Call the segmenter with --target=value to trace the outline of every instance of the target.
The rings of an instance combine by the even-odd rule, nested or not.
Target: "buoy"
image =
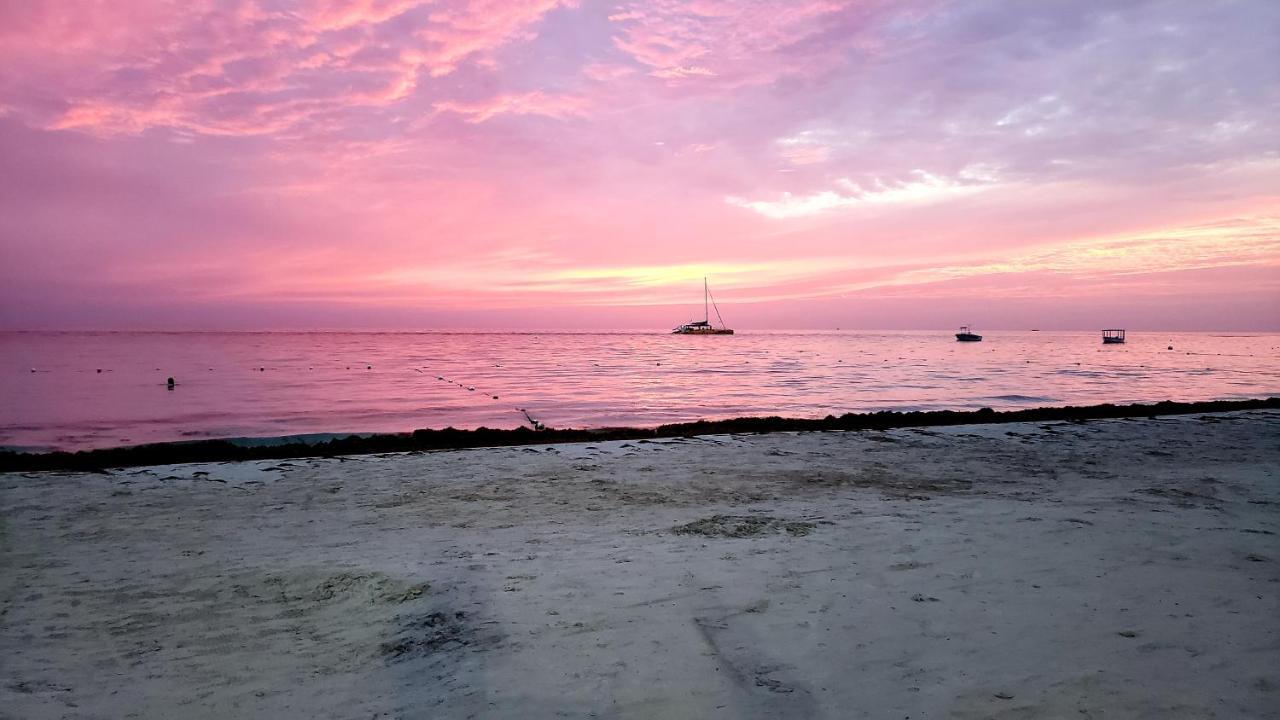
[[[103,369],[99,368],[97,370],[96,368],[96,373],[101,373]]]
[[[31,368],[30,371],[31,373],[35,373],[38,371],[34,368]]]
[[[171,390],[175,387],[175,381],[173,377],[169,377],[167,380],[167,388]]]
[[[1174,349],[1172,345],[1169,345],[1168,348],[1168,350],[1172,350]]]
[[[492,399],[497,400],[499,399],[499,397],[498,395],[494,395],[493,394]]]
[[[372,366],[371,365],[367,365],[367,369],[372,369]]]

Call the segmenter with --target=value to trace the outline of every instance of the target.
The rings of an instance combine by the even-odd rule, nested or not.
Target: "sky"
[[[0,329],[195,329],[666,328],[702,316],[702,279],[706,275],[727,323],[738,329],[1135,328],[1182,330],[1280,330],[1280,3],[1269,0],[1034,0],[713,0],[622,2],[583,0],[0,0]]]

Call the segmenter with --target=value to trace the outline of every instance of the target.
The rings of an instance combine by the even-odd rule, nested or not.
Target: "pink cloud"
[[[599,82],[606,82],[615,81],[633,74],[637,71],[633,68],[625,65],[599,62],[587,64],[583,69],[583,74],[590,79]]]
[[[527,40],[534,36],[534,29],[547,13],[559,8],[577,6],[577,0],[527,0],[513,3],[506,0],[474,0],[463,4],[444,5],[430,13],[430,25],[419,32],[419,37],[427,41],[432,48],[425,53],[432,75],[445,75],[455,70],[460,62],[475,55],[484,55],[512,41]],[[492,57],[485,57],[485,62],[492,65]]]
[[[778,51],[798,44],[823,30],[822,20],[843,9],[840,3],[818,0],[799,2],[776,0],[675,2],[665,1],[633,4],[633,10],[609,16],[620,27],[614,38],[615,45],[637,62],[648,67],[652,76],[672,81],[718,77],[732,83],[760,84],[792,72],[811,72],[823,69],[827,62],[819,62],[818,53],[804,52],[792,62]]]
[[[396,17],[411,9],[425,5],[424,0],[322,0],[314,4],[308,16],[307,26],[318,32],[338,30],[360,25],[376,25]]]
[[[9,34],[0,54],[9,70],[0,69],[0,94],[28,98],[16,108],[33,123],[53,129],[74,129],[101,135],[135,134],[157,127],[214,135],[263,134],[331,129],[335,108],[383,108],[403,103],[415,96],[421,76],[440,77],[454,73],[467,62],[492,67],[494,53],[509,43],[527,40],[548,12],[573,5],[573,0],[539,0],[535,2],[388,0],[313,0],[286,11],[250,1],[231,5],[203,2],[178,5],[156,2],[84,3],[73,1],[10,11],[8,19],[25,32]],[[56,103],[32,96],[57,87]]]
[[[445,101],[435,104],[435,108],[442,112],[458,113],[471,123],[484,122],[498,115],[535,115],[560,119],[584,115],[587,108],[587,101],[580,97],[547,94],[539,91],[524,93],[503,95],[481,101],[469,102]]]

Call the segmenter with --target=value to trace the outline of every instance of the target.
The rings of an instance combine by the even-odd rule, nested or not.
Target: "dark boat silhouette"
[[[955,336],[958,342],[977,342],[982,340],[982,336],[971,332],[970,326],[962,326]]]

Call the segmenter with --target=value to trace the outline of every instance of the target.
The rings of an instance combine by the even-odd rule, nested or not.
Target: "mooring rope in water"
[[[514,410],[522,414],[529,425],[535,430],[542,430],[547,427],[531,415],[526,408],[520,407],[515,407]],[[447,382],[470,392],[475,392],[477,388],[473,385],[468,385],[458,381],[437,374],[435,378],[439,381]],[[499,396],[482,390],[483,394],[489,395],[494,400],[500,400]],[[419,373],[424,371],[416,369]]]
[[[545,430],[546,426],[531,415],[527,408],[517,406],[512,409],[521,414],[527,423],[535,430]],[[450,383],[469,392],[477,392],[475,385],[470,385],[447,378],[442,375],[436,375],[437,380]],[[29,373],[53,373],[53,370],[31,367]],[[267,368],[263,365],[255,365],[249,369],[254,372],[266,372]],[[165,384],[171,391],[176,384],[174,378],[170,377],[166,380]],[[481,392],[494,400],[499,400],[501,396],[485,391]],[[426,374],[425,368],[412,367],[414,371],[420,374]],[[366,370],[372,370],[372,363],[365,362]],[[105,371],[100,368],[95,368],[97,375]],[[314,366],[308,366],[307,370],[314,370]],[[352,365],[345,365],[347,370],[351,369]],[[104,372],[114,372],[111,368]],[[211,366],[208,371],[215,371]],[[87,372],[85,369],[78,372]],[[162,369],[156,368],[157,372]],[[271,368],[275,370],[280,368]]]

